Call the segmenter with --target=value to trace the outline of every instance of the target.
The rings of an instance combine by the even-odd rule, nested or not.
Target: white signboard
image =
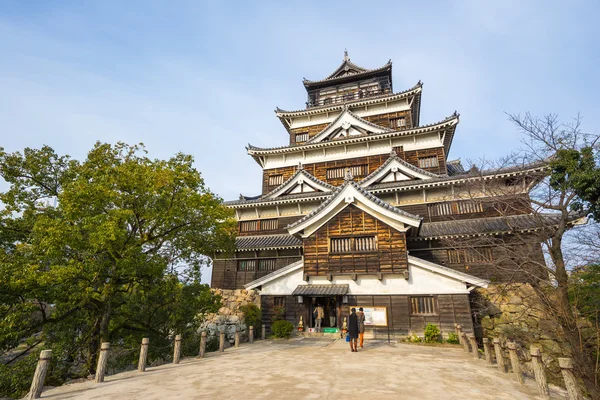
[[[387,307],[366,307],[362,306],[365,314],[365,326],[388,326],[387,319]]]

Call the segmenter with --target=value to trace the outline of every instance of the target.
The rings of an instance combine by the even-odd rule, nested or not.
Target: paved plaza
[[[475,361],[458,347],[435,347],[367,342],[364,350],[352,354],[344,341],[307,338],[300,340],[266,340],[227,349],[224,353],[209,353],[205,359],[186,358],[178,365],[166,365],[148,368],[144,374],[134,371],[108,376],[105,383],[96,384],[91,381],[69,385],[45,391],[41,398],[56,399],[141,399],[148,400],[171,399],[422,399],[488,399],[505,400],[537,399],[533,380],[521,386],[509,375],[503,374],[494,367],[487,366],[484,360]],[[555,393],[552,398],[563,398]]]

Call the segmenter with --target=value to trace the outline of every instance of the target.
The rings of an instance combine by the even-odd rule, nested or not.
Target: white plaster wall
[[[380,281],[374,276],[359,277],[355,282],[348,276],[335,277],[331,282],[324,277],[310,277],[309,282],[303,281],[303,268],[262,285],[261,295],[290,295],[298,285],[313,284],[329,285],[334,284],[349,284],[349,295],[378,295],[382,294],[399,295],[438,294],[468,294],[465,283],[456,280],[413,265],[409,265],[410,278],[406,281],[402,275],[392,276],[386,276]]]

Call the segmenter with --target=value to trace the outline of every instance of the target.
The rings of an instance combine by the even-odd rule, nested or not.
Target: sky
[[[286,145],[289,138],[273,109],[304,109],[306,96],[301,79],[320,80],[338,68],[346,48],[352,61],[366,68],[377,68],[392,59],[395,92],[405,90],[423,80],[421,125],[440,121],[457,110],[461,116],[449,158],[463,161],[501,157],[519,148],[520,135],[507,118],[507,113],[557,114],[565,122],[581,114],[585,131],[600,133],[600,23],[600,1],[461,1],[220,1],[7,0],[0,3],[0,146],[11,152],[47,144],[59,152],[82,160],[96,141],[109,142],[144,143],[151,157],[166,159],[178,152],[191,153],[209,188],[226,200],[261,192],[261,168],[244,150],[248,143],[263,147]]]

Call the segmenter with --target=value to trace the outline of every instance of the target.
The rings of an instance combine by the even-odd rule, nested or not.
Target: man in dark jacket
[[[350,346],[352,352],[357,352],[357,340],[359,331],[358,318],[356,312],[356,308],[352,308],[351,313],[348,320],[348,334],[350,338]]]

